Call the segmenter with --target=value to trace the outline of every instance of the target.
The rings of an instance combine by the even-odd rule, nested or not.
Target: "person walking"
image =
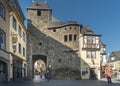
[[[108,84],[111,83],[112,83],[111,76],[111,74],[108,70],[106,74]]]
[[[48,73],[47,72],[46,77],[46,78],[49,83],[50,78],[50,74]]]
[[[50,72],[48,68],[46,71],[45,77],[48,82],[49,82],[50,78]]]

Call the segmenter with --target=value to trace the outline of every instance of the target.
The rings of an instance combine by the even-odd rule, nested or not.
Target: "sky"
[[[102,35],[101,40],[106,46],[106,49],[107,55],[111,54],[111,52],[120,50],[120,31],[120,0],[33,0],[36,2],[42,2],[46,1],[48,5],[52,10],[52,15],[61,21],[65,22],[69,20],[72,20],[78,22],[78,23],[83,25],[86,26],[86,25],[90,27],[90,28],[95,34],[99,34]],[[18,0],[25,16],[27,20],[27,12],[26,8],[29,7],[32,2],[32,0]]]

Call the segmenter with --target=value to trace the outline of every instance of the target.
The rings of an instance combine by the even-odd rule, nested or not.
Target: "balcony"
[[[96,48],[96,45],[94,44],[87,44],[87,48]]]
[[[83,50],[88,49],[93,49],[100,50],[99,44],[84,44],[83,49],[82,47]]]

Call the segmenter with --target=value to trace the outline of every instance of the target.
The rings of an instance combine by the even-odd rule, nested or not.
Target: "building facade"
[[[102,43],[101,44],[101,64],[100,62],[101,66],[101,78],[105,78],[106,68],[107,63],[106,50],[106,45]]]
[[[79,52],[81,56],[81,75],[82,79],[87,79],[89,78],[94,79],[98,78],[96,79],[100,79],[100,59],[101,61],[100,54],[100,50],[101,46],[100,45],[101,41],[100,38],[101,40],[101,35],[96,34],[87,26],[88,27],[83,27],[81,31],[80,42],[80,48]]]
[[[9,64],[10,60],[9,57],[10,55],[8,51],[8,47],[9,47],[8,43],[9,37],[8,38],[9,34],[9,29],[8,31],[9,27],[9,15],[10,11],[9,6],[7,2],[7,0],[0,0],[0,82],[4,81],[8,81],[9,79]]]
[[[26,64],[27,66],[26,59],[26,47],[27,49],[26,44],[27,42],[26,41],[27,31],[25,26],[24,23],[25,18],[22,11],[20,6],[18,2],[18,0],[10,0],[10,3],[9,1],[11,8],[12,11],[10,13],[10,21],[9,34],[10,32],[9,37],[9,41],[10,39],[9,44],[10,60],[10,78],[13,80],[19,80],[19,79],[27,77],[27,69]]]
[[[120,51],[113,51],[110,55],[107,62],[107,65],[111,67],[107,70],[110,71],[113,75],[114,76],[117,78],[118,76],[117,75],[119,74],[120,70]],[[119,76],[119,78],[120,78],[120,77]]]
[[[52,9],[49,8],[47,4],[48,3],[40,2],[34,2],[27,8],[28,18],[28,30],[27,28],[28,34],[28,41],[26,42],[30,43],[27,45],[28,49],[27,51],[28,71],[29,71],[28,75],[29,77],[33,77],[34,73],[34,65],[36,61],[40,59],[44,61],[46,65],[46,67],[50,67],[50,69],[55,71],[59,74],[63,74],[64,77],[67,78],[73,78],[71,77],[85,79],[95,78],[100,79],[100,59],[101,61],[100,55],[100,51],[101,45],[100,47],[101,39],[101,35],[95,34],[90,28],[77,23],[77,22],[70,20],[66,21],[68,22],[63,22],[55,18],[52,14]],[[92,75],[94,72],[94,77],[92,77]]]
[[[26,39],[27,33],[25,25],[24,27],[24,22],[25,18],[22,11],[20,6],[17,0],[0,0],[0,31],[0,57],[2,57],[0,61],[0,66],[1,74],[5,74],[2,76],[0,76],[0,78],[3,77],[7,78],[6,81],[22,79],[21,78],[27,77],[27,73],[26,60]]]

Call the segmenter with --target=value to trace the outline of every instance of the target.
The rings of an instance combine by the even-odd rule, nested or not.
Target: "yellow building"
[[[0,81],[19,80],[18,79],[27,77],[27,69],[26,64],[27,66],[26,59],[26,46],[27,36],[26,38],[27,33],[26,28],[24,24],[25,17],[24,16],[20,6],[18,2],[18,0],[0,0],[0,70],[3,72],[0,72]]]
[[[26,67],[27,69],[26,64],[27,66],[26,61],[26,43],[27,39],[26,41],[27,36],[26,38],[27,33],[26,28],[24,25],[24,22],[25,18],[22,11],[20,6],[17,0],[15,0],[11,2],[10,3],[12,11],[10,13],[10,32],[9,32],[10,34],[9,35],[10,39],[9,44],[10,60],[10,78],[14,80],[20,79],[21,78],[25,78],[27,75],[27,71]]]

